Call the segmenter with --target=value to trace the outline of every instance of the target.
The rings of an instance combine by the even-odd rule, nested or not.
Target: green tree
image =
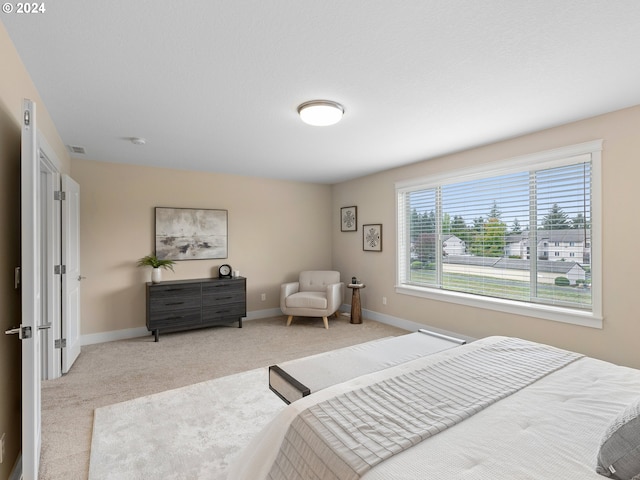
[[[451,233],[451,218],[449,214],[448,213],[444,213],[443,215],[441,228],[441,232],[444,236]]]
[[[567,229],[571,227],[567,214],[562,210],[557,203],[554,203],[550,210],[545,216],[542,221],[542,230],[556,230]]]
[[[507,225],[498,218],[492,217],[483,223],[483,227],[482,232],[476,235],[471,251],[475,255],[489,257],[500,257],[504,256],[505,246],[505,238],[507,230]]]
[[[494,200],[493,204],[488,216],[489,219],[494,218],[500,220],[502,215],[502,213],[498,206],[496,201]]]
[[[585,217],[582,213],[578,213],[576,216],[571,219],[571,228],[574,229],[587,229],[591,228],[589,223],[585,221]]]
[[[417,237],[423,233],[435,233],[435,228],[436,224],[435,219],[435,213],[433,210],[430,212],[418,213],[416,209],[413,209],[411,213],[410,226],[411,237],[414,242],[416,241]]]
[[[413,246],[416,257],[423,263],[427,263],[435,261],[436,243],[437,234],[433,233],[423,233],[418,235],[414,242]]]
[[[465,242],[466,248],[468,252],[471,245],[473,236],[463,217],[458,215],[455,215],[452,220],[451,224],[450,233],[456,236]]]
[[[512,234],[517,234],[522,233],[522,229],[519,223],[518,218],[515,218],[513,224],[511,231]]]
[[[436,233],[436,218],[435,213],[432,209],[429,213],[423,213],[422,222],[422,233]]]

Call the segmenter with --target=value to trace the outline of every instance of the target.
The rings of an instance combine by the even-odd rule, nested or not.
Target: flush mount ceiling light
[[[298,108],[298,112],[302,121],[310,125],[317,126],[327,126],[332,125],[340,121],[344,113],[344,109],[343,106],[336,102],[325,100],[312,100],[314,101],[303,102]]]
[[[130,140],[133,144],[138,145],[145,145],[146,143],[146,139],[141,137],[130,137]]]

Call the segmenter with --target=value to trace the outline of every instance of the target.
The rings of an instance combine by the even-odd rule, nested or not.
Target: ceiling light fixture
[[[340,121],[344,113],[344,107],[336,102],[325,100],[312,100],[314,101],[303,102],[298,108],[298,112],[302,121],[310,125],[317,126],[327,126],[332,125]]]
[[[145,145],[146,143],[146,139],[141,137],[131,137],[130,140],[133,144],[138,145]]]

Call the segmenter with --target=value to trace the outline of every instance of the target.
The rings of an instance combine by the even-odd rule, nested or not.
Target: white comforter
[[[458,424],[377,466],[362,477],[366,480],[387,480],[466,479],[472,480],[525,479],[602,480],[602,476],[595,473],[595,460],[600,440],[608,423],[629,403],[640,395],[640,371],[589,358],[583,358],[544,378]],[[485,344],[499,341],[504,337],[492,337],[442,352],[328,388],[295,402],[282,411],[251,443],[240,455],[230,468],[229,480],[259,480],[265,478],[277,453],[281,441],[295,415],[309,406],[338,394],[457,355]]]

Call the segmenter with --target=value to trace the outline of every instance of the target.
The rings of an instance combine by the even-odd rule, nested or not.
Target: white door
[[[62,351],[62,372],[67,373],[80,353],[80,283],[82,279],[80,268],[80,218],[79,214],[80,202],[80,188],[77,182],[66,175],[62,175],[62,189],[64,196],[62,203],[62,263],[65,267],[65,272],[62,277],[62,337],[64,341]]]
[[[21,180],[21,261],[22,317],[19,335],[22,341],[22,467],[24,480],[34,480],[38,478],[41,424],[40,419],[40,331],[38,323],[40,315],[40,234],[38,221],[39,195],[39,163],[36,124],[36,105],[26,98],[23,103]]]
[[[51,324],[51,329],[42,331],[40,340],[41,346],[41,380],[60,378],[61,374],[62,356],[60,348],[56,348],[56,340],[61,339],[61,300],[62,290],[61,275],[56,273],[61,263],[61,227],[60,223],[61,207],[56,195],[61,189],[60,176],[56,165],[49,157],[55,158],[54,152],[45,152],[45,142],[40,137],[38,141],[40,161],[40,201],[41,253],[40,264],[41,286],[41,322]]]

